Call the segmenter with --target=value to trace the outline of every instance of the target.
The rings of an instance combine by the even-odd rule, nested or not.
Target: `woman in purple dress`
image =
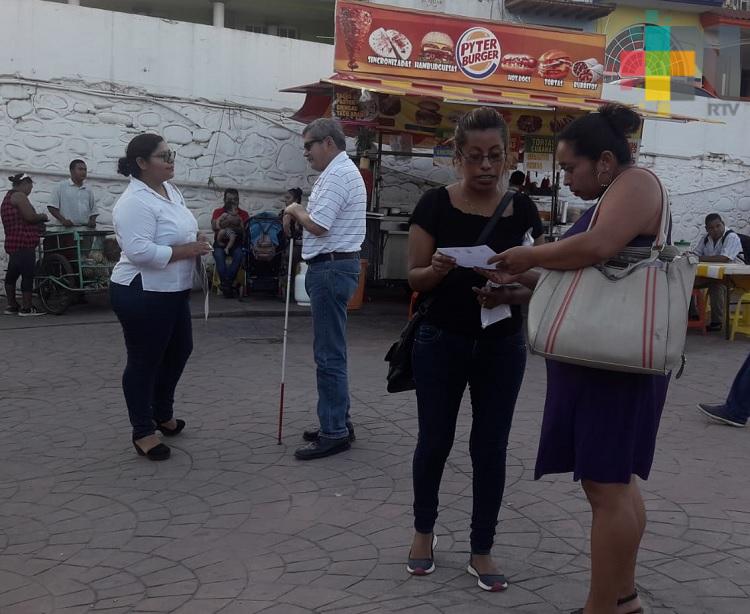
[[[583,614],[634,614],[642,611],[635,587],[635,569],[638,549],[647,523],[645,509],[635,476],[647,480],[652,463],[658,426],[668,387],[668,377],[616,372],[561,363],[547,360],[548,386],[535,478],[552,473],[573,472],[574,480],[580,480],[592,509],[591,550],[592,567],[589,593]],[[660,181],[652,172],[634,166],[627,136],[640,126],[640,117],[633,111],[621,105],[609,104],[571,123],[559,136],[557,156],[564,174],[564,182],[576,196],[588,201],[601,198],[600,212],[595,225],[589,230],[593,207],[573,226],[562,241],[537,247],[514,247],[492,259],[499,271],[486,274],[495,282],[519,281],[525,288],[504,290],[506,302],[527,301],[538,277],[533,268],[573,270],[604,262],[631,245],[650,245],[658,233],[663,205]]]

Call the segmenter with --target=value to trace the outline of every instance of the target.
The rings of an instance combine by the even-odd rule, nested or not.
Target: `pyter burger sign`
[[[583,96],[590,98],[601,96],[605,40],[603,35],[464,18],[441,14],[409,10],[356,0],[336,0],[335,70],[340,73],[370,74],[380,78],[391,76],[421,80],[440,80],[472,85],[487,85]]]
[[[500,44],[496,36],[489,30],[483,27],[474,27],[464,32],[459,39],[456,48],[456,62],[460,70],[471,79],[482,80],[487,78],[495,73],[500,64],[501,52]]]

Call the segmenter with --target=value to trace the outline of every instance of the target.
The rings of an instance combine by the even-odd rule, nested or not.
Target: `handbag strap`
[[[476,246],[480,246],[484,244],[494,230],[497,224],[505,211],[513,200],[517,192],[509,190],[505,194],[498,205],[494,213],[485,226],[475,244]]]
[[[667,243],[671,221],[671,211],[669,197],[664,185],[658,178],[655,173],[649,169],[637,167],[651,174],[657,181],[661,190],[662,200],[661,215],[659,229],[651,248],[652,252],[656,251],[657,255],[654,259]],[[589,223],[588,230],[591,230],[597,220],[603,200],[609,190],[622,175],[621,173],[610,184],[600,198]]]
[[[605,276],[614,281],[621,279],[629,275],[634,271],[645,266],[650,266],[658,260],[668,241],[671,223],[671,211],[668,193],[664,185],[650,169],[641,169],[650,173],[657,181],[661,190],[661,216],[659,230],[650,248],[626,248],[613,259],[625,264],[620,270],[607,270],[606,264],[596,266]],[[608,190],[621,175],[619,175],[607,188],[600,198],[590,221],[588,231],[593,227],[599,212],[601,204]],[[648,256],[644,253],[648,251]],[[641,255],[645,257],[639,259]]]

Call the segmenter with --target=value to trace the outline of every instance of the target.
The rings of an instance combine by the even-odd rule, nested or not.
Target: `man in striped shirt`
[[[359,279],[359,252],[365,236],[366,188],[358,169],[345,153],[346,143],[342,128],[336,120],[323,118],[310,123],[303,131],[304,155],[313,169],[321,173],[312,189],[307,208],[298,203],[292,204],[285,209],[284,223],[288,236],[293,221],[304,228],[302,256],[309,266],[305,281],[311,304],[314,339],[314,355],[317,367],[317,376],[319,428],[303,432],[303,438],[309,444],[295,451],[296,459],[307,460],[328,456],[347,450],[355,437],[349,414],[350,404],[348,384],[346,339],[347,305],[357,287]]]

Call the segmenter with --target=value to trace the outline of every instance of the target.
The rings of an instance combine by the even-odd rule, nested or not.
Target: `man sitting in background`
[[[530,207],[536,214],[534,217],[534,223],[533,227],[527,230],[526,237],[523,244],[541,245],[545,243],[544,230],[543,225],[534,202],[526,193],[523,187],[525,179],[525,174],[521,171],[516,170],[510,176],[508,190],[516,192],[513,202],[526,201],[526,205]]]
[[[58,183],[53,189],[48,210],[52,216],[58,220],[64,227],[81,226],[86,225],[90,228],[95,228],[98,214],[93,191],[84,183],[87,177],[87,166],[83,160],[77,159],[69,164],[70,178]]]
[[[701,237],[693,250],[695,254],[699,256],[701,262],[710,263],[741,263],[739,256],[743,249],[739,236],[734,231],[726,229],[724,222],[718,213],[711,213],[705,217],[706,234]],[[708,288],[711,311],[711,320],[706,330],[713,332],[721,330],[724,319],[725,301],[725,291],[720,281],[696,281],[695,288]]]

